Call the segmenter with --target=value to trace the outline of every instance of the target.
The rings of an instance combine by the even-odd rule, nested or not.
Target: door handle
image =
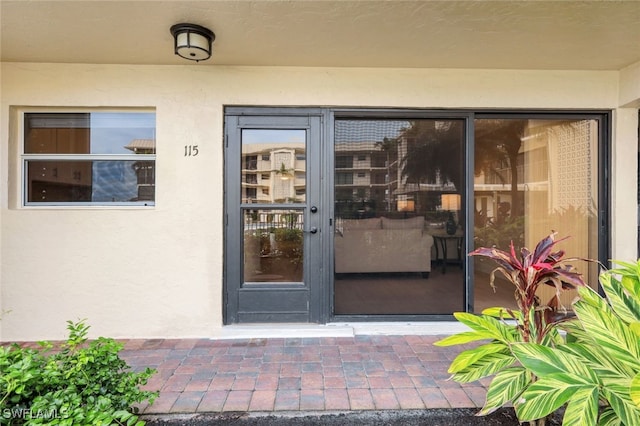
[[[311,228],[310,226],[309,233],[314,234],[316,234],[318,231],[317,227],[313,226]]]
[[[316,206],[312,206],[310,209],[311,213],[317,213],[318,209]]]

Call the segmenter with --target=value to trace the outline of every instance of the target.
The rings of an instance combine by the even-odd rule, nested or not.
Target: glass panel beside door
[[[335,123],[334,170],[335,217],[334,248],[334,315],[444,315],[465,309],[465,284],[463,271],[464,241],[464,173],[465,119],[428,119],[406,120],[378,119],[337,119]]]

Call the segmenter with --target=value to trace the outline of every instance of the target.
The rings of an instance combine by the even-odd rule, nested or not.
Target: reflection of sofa
[[[342,273],[409,272],[422,272],[427,276],[431,269],[431,249],[434,239],[424,231],[424,217],[418,217],[403,219],[390,219],[382,217],[365,219],[345,219],[336,223],[336,232],[334,241],[335,249],[335,273]]]

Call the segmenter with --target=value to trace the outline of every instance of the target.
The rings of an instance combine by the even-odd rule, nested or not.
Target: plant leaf
[[[584,361],[575,355],[541,345],[530,343],[520,343],[511,346],[512,353],[524,367],[532,371],[534,375],[541,377],[561,373],[567,373],[580,378],[580,382],[584,384],[598,384],[597,378],[592,371],[584,365]]]
[[[526,389],[514,403],[514,404],[519,421],[530,421],[543,418],[549,415],[563,405],[580,389],[593,387],[593,385],[587,385],[583,382],[576,381],[574,376],[563,374],[556,374],[540,378]]]
[[[492,338],[485,333],[474,331],[470,331],[468,332],[462,332],[454,335],[448,336],[438,341],[434,342],[434,345],[441,347],[457,345],[464,344],[481,340],[487,340]]]
[[[623,320],[628,323],[631,323],[640,321],[640,296],[633,296],[627,293],[619,280],[610,273],[603,273],[600,277],[600,282],[609,302],[616,313]]]
[[[635,366],[640,358],[640,341],[627,325],[622,321],[612,312],[610,307],[605,301],[598,297],[597,300],[593,298],[588,301],[584,299],[579,300],[574,303],[574,310],[581,322],[586,332],[590,334],[595,342],[601,346],[615,358],[630,365]],[[580,288],[580,295],[595,293],[593,290],[587,287]]]
[[[630,388],[630,395],[631,399],[636,406],[640,409],[640,373],[638,373],[632,380]]]
[[[473,364],[464,369],[453,374],[452,378],[457,382],[466,383],[474,381],[497,373],[504,369],[513,365],[516,360],[516,358],[510,354],[496,353],[490,353],[480,359]]]
[[[520,311],[516,310],[507,309],[503,307],[490,307],[492,308],[487,308],[482,311],[482,315],[490,316],[491,317],[501,319],[513,319],[522,320],[522,315]]]
[[[638,259],[636,263],[632,263],[621,261],[614,261],[618,267],[607,272],[607,273],[619,275],[621,276],[621,284],[630,294],[635,295],[636,298],[640,298],[640,259]]]
[[[570,343],[557,347],[560,351],[571,354],[581,359],[595,372],[597,376],[603,379],[610,378],[616,378],[627,377],[634,371],[625,364],[614,358],[607,352],[603,350],[596,344],[591,344],[588,341],[579,343]]]
[[[630,324],[629,323],[630,330],[635,333],[639,338],[640,336],[640,322],[635,322]]]
[[[457,373],[467,368],[481,359],[491,354],[500,353],[508,355],[510,354],[509,348],[505,344],[499,343],[490,343],[471,349],[464,351],[457,355],[451,364],[448,370],[449,373]]]
[[[625,425],[637,425],[640,418],[640,409],[634,404],[629,395],[629,382],[626,384],[615,384],[609,383],[602,388],[602,394],[610,404],[611,407],[616,414]]]
[[[531,381],[531,374],[525,368],[519,367],[515,367],[505,369],[497,374],[491,382],[486,395],[486,403],[478,415],[487,415],[518,397]]]
[[[598,386],[593,386],[591,387],[585,387],[577,390],[568,402],[563,419],[563,424],[568,425],[594,425],[598,416]]]
[[[484,256],[496,262],[504,271],[508,277],[508,272],[521,269],[522,265],[518,258],[517,258],[513,247],[513,243],[511,243],[511,253],[509,253],[494,247],[481,247],[468,254],[471,256]]]
[[[534,264],[542,263],[546,261],[550,254],[553,247],[557,242],[554,241],[555,239],[556,232],[553,232],[548,236],[539,241],[534,250],[533,256],[532,260]]]
[[[614,411],[609,407],[605,407],[602,411],[598,420],[598,426],[624,426]]]
[[[478,315],[462,312],[458,312],[454,314],[457,320],[474,330],[487,336],[486,338],[498,340],[504,343],[514,342],[518,341],[517,334],[514,326],[508,325],[491,317],[483,315]]]

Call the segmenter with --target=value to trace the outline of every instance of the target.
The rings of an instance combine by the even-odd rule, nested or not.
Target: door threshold
[[[270,338],[308,338],[331,337],[352,337],[360,335],[448,335],[470,330],[470,329],[457,321],[439,322],[367,322],[315,324],[301,323],[259,324],[238,324],[223,326],[220,333],[215,339],[247,339]]]

